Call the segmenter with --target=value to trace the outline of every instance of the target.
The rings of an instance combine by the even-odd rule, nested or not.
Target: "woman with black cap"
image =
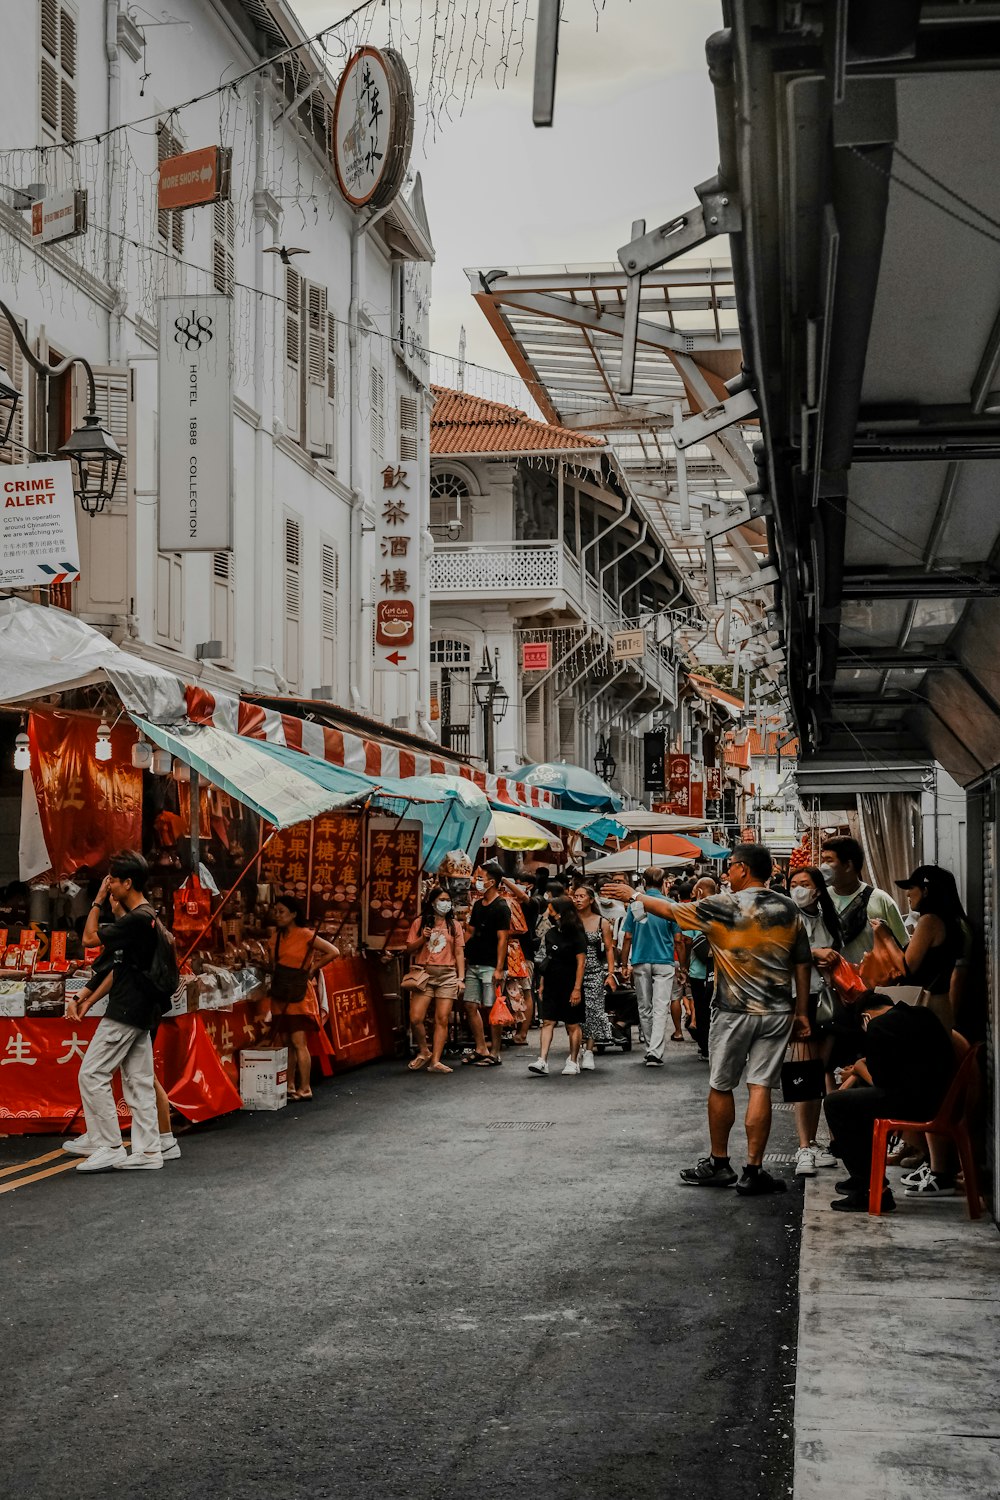
[[[953,1007],[951,997],[952,982],[955,968],[968,960],[971,933],[954,878],[950,872],[936,865],[918,866],[907,878],[894,882],[907,895],[911,909],[919,918],[904,952],[906,975],[900,982],[921,986],[921,992],[917,1003],[932,1010],[950,1033],[954,1025]]]

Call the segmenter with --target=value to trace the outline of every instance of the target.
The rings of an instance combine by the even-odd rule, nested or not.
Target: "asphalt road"
[[[307,1497],[477,1497],[687,1497],[765,1500],[791,1494],[792,1414],[800,1192],[758,1200],[678,1184],[677,1170],[703,1153],[706,1070],[686,1043],[660,1072],[642,1067],[638,1053],[604,1059],[592,1076],[532,1078],[524,1049],[507,1053],[504,1068],[430,1077],[384,1063],[318,1086],[315,1102],[273,1114],[239,1115],[184,1137],[182,1159],[153,1174],[57,1175],[0,1196],[0,1342],[5,1350],[3,1492],[27,1500],[194,1500],[303,1500]],[[55,1140],[0,1141],[0,1169],[55,1148]],[[790,1116],[779,1114],[771,1149],[789,1150]]]

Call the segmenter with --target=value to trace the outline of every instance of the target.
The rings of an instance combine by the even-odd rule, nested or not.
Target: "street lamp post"
[[[609,785],[617,770],[617,763],[611,751],[608,737],[604,737],[599,742],[594,757],[595,773]]]
[[[24,357],[33,369],[46,380],[60,375],[78,363],[84,370],[88,381],[88,411],[83,424],[72,433],[57,454],[71,462],[74,478],[74,493],[86,513],[91,516],[98,514],[113,495],[124,457],[115,439],[102,425],[97,412],[95,379],[91,365],[83,356],[72,355],[53,367],[44,363],[31,350],[16,319],[6,304],[0,301],[0,308]],[[7,444],[20,396],[4,371],[0,370],[0,447]]]
[[[476,702],[482,714],[483,742],[488,771],[492,774],[495,769],[495,725],[501,721],[507,710],[509,699],[507,691],[499,681],[497,661],[491,664],[488,649],[484,647],[482,664],[472,683]]]

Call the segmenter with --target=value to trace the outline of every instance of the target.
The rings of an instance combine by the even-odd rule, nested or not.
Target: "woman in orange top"
[[[339,950],[332,944],[318,937],[314,930],[304,927],[304,905],[295,897],[287,895],[279,899],[274,909],[277,932],[272,945],[272,960],[275,967],[303,971],[307,976],[306,992],[303,1000],[287,1002],[271,998],[272,1028],[288,1041],[288,1098],[293,1101],[311,1099],[311,1058],[306,1033],[317,1030],[321,1023],[319,1001],[314,976],[322,966],[339,956]]]

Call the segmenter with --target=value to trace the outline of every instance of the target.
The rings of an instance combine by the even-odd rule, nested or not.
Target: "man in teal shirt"
[[[908,937],[898,906],[889,894],[862,881],[864,858],[862,847],[857,840],[846,836],[827,839],[821,846],[820,868],[826,880],[842,926],[842,954],[851,964],[859,964],[865,953],[873,949],[874,935],[871,921],[876,918],[884,922],[904,950]]]
[[[651,1067],[663,1066],[667,1021],[670,1015],[675,973],[675,939],[679,929],[673,921],[647,912],[636,903],[630,907],[623,926],[622,963],[626,978],[631,978],[635,988],[641,1027],[646,1040],[645,1065]],[[644,877],[644,893],[662,899],[665,871],[654,867],[646,870]],[[676,1001],[678,1013],[674,1022],[675,1032],[679,1030],[680,1004]]]

